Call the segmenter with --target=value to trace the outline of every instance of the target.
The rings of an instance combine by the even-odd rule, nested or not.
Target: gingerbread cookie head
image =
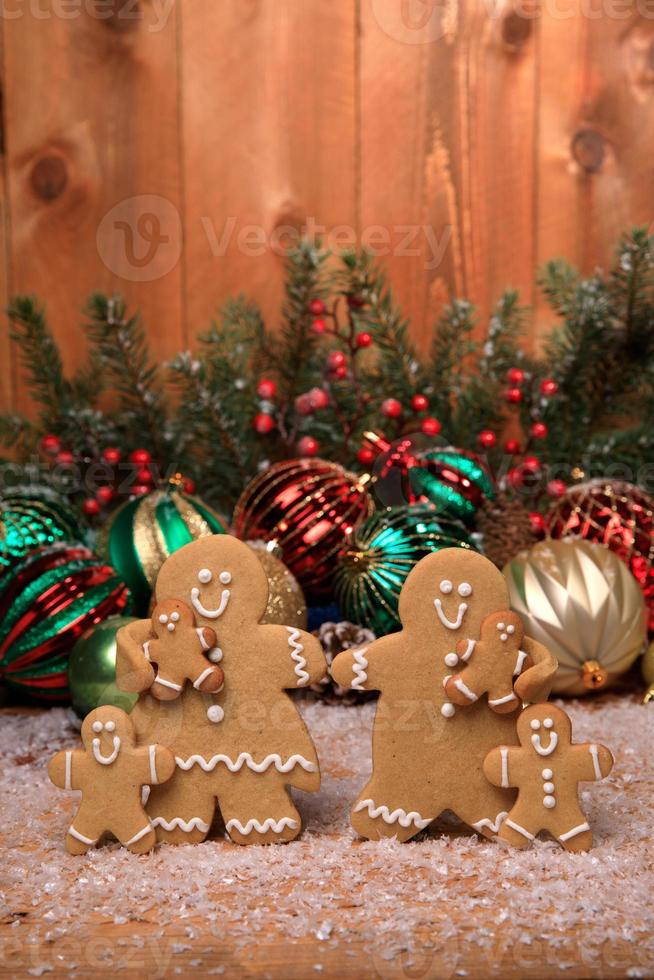
[[[457,548],[441,550],[422,559],[411,572],[404,585],[399,599],[399,613],[404,629],[419,635],[433,634],[435,629],[452,637],[453,646],[460,637],[479,637],[482,622],[490,609],[508,609],[509,602],[507,586],[501,573],[487,560],[475,552]]]
[[[266,609],[269,588],[266,574],[256,553],[241,541],[228,535],[214,535],[197,540],[180,549],[168,558],[162,567],[156,583],[157,600],[179,599],[193,609],[197,623],[212,627],[221,635],[238,633],[244,626],[259,622]]]
[[[547,703],[539,705],[533,705],[522,713],[518,720],[517,733],[521,746],[534,753],[536,757],[545,758],[550,756],[558,749],[560,754],[571,744],[572,734],[571,722],[566,713],[555,705]]]
[[[85,748],[95,759],[99,763],[103,765],[111,764],[116,760],[123,749],[133,747],[135,743],[135,735],[133,725],[128,715],[122,710],[112,706],[102,706],[89,713],[84,720],[81,731],[81,737]]]
[[[195,619],[192,609],[180,600],[168,599],[157,604],[153,610],[152,621],[153,633],[158,639],[165,640],[173,638],[172,635],[185,629],[195,629]]]

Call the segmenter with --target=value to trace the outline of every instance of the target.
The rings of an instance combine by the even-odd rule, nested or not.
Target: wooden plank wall
[[[119,290],[143,312],[154,348],[162,359],[189,345],[224,298],[244,290],[260,302],[272,321],[279,306],[283,279],[283,246],[306,223],[327,227],[340,242],[352,236],[378,249],[423,348],[440,307],[453,295],[469,296],[485,313],[506,285],[517,286],[534,309],[531,344],[551,322],[533,285],[536,267],[548,258],[564,254],[586,271],[607,262],[619,233],[633,223],[650,223],[654,164],[654,23],[645,4],[597,0],[247,0],[4,0],[0,60],[2,96],[0,302],[21,291],[43,296],[69,366],[81,361],[79,312],[91,289]],[[29,403],[14,355],[7,352],[4,319],[0,403],[23,408]]]

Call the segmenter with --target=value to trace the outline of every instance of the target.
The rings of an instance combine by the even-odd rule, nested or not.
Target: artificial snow
[[[393,976],[428,969],[429,976],[516,973],[648,976],[654,971],[654,848],[652,844],[654,709],[629,698],[598,701],[567,702],[576,741],[602,741],[613,750],[617,764],[608,780],[583,786],[583,802],[596,838],[590,854],[570,855],[549,839],[519,853],[475,836],[449,816],[409,843],[360,841],[349,827],[348,812],[370,769],[370,734],[374,705],[348,707],[302,704],[302,710],[317,745],[323,771],[323,787],[318,795],[296,794],[306,827],[301,838],[287,845],[239,847],[225,839],[217,826],[214,839],[197,846],[160,846],[151,854],[137,857],[111,842],[80,858],[66,854],[63,841],[79,796],[58,790],[47,780],[46,762],[58,749],[79,744],[64,710],[2,717],[0,797],[3,811],[0,923],[5,968],[10,968],[14,954],[32,976],[58,971],[131,970],[147,950],[153,974],[175,971],[220,974],[274,942],[306,943],[313,971],[331,973],[336,957],[353,969],[349,956],[363,956],[371,974]],[[115,939],[89,951],[91,932]],[[225,951],[225,966],[211,966],[217,949]]]

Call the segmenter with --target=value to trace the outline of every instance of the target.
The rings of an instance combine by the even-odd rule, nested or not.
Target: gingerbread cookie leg
[[[227,833],[234,842],[240,844],[269,844],[293,840],[300,834],[302,827],[300,815],[293,803],[286,785],[286,777],[273,768],[263,773],[256,773],[244,768],[230,779],[223,782],[218,800]]]
[[[215,809],[215,796],[211,775],[196,767],[187,772],[177,771],[169,784],[153,787],[146,807],[158,840],[170,843],[198,843],[206,839],[213,820]]]
[[[499,833],[513,802],[510,795],[507,801],[507,791],[491,786],[482,775],[474,794],[474,804],[468,809],[457,805],[455,811],[456,815],[465,823],[484,836],[493,837]],[[469,797],[473,799],[473,793]]]
[[[519,801],[510,811],[501,828],[498,837],[515,847],[521,849],[526,848],[534,839],[538,829],[533,827],[533,816],[532,807],[527,803],[523,803]]]
[[[156,842],[156,836],[155,832],[144,811],[142,818],[134,821],[127,831],[123,825],[120,829],[120,835],[113,831],[120,842],[132,852],[138,854],[145,853],[153,848]]]
[[[402,801],[403,806],[396,801],[384,797],[380,783],[373,778],[363,790],[353,808],[351,818],[352,827],[362,837],[373,840],[394,837],[403,843],[427,827],[439,814],[443,808],[436,805],[426,814],[424,805],[414,807],[408,806],[405,797]]]
[[[80,806],[68,830],[65,842],[66,849],[70,854],[79,855],[86,853],[90,848],[94,846],[105,831],[102,815],[98,816],[93,806],[83,801]]]

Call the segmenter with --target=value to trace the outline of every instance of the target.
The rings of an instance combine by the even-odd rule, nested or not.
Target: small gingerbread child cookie
[[[524,633],[520,617],[512,611],[501,611],[489,615],[482,621],[479,640],[462,640],[457,643],[456,652],[448,655],[455,667],[459,659],[466,665],[462,671],[446,679],[445,690],[449,699],[453,704],[465,707],[475,702],[484,694],[488,694],[488,703],[492,710],[501,714],[514,712],[521,702],[513,690],[514,681],[524,669],[532,666],[532,662],[527,653],[521,649]]]
[[[143,853],[155,846],[156,834],[141,803],[142,786],[163,783],[171,777],[175,768],[174,756],[168,749],[156,744],[135,748],[135,731],[130,717],[123,710],[105,705],[93,711],[84,720],[81,733],[84,749],[60,751],[49,763],[48,774],[54,784],[63,789],[82,790],[82,800],[67,834],[65,845],[70,854],[84,854],[106,832],[111,832],[122,844],[135,853]]]
[[[215,631],[209,627],[196,628],[194,614],[191,608],[183,602],[175,599],[166,599],[155,606],[152,617],[152,628],[155,638],[144,642],[144,653],[147,660],[156,664],[157,670],[152,683],[151,694],[159,700],[173,700],[180,696],[186,681],[190,681],[195,689],[205,693],[215,694],[222,688],[224,677],[222,668],[207,661],[205,655],[216,647],[217,640]]]
[[[526,847],[540,831],[547,831],[561,843],[566,850],[577,852],[589,850],[592,844],[592,833],[578,802],[578,782],[602,779],[610,773],[614,759],[607,747],[596,744],[575,744],[571,742],[571,722],[563,710],[551,704],[538,704],[525,709],[518,721],[517,730],[520,746],[501,746],[489,752],[484,763],[485,776],[496,786],[518,788],[518,797],[502,826],[499,837],[520,848]]]

